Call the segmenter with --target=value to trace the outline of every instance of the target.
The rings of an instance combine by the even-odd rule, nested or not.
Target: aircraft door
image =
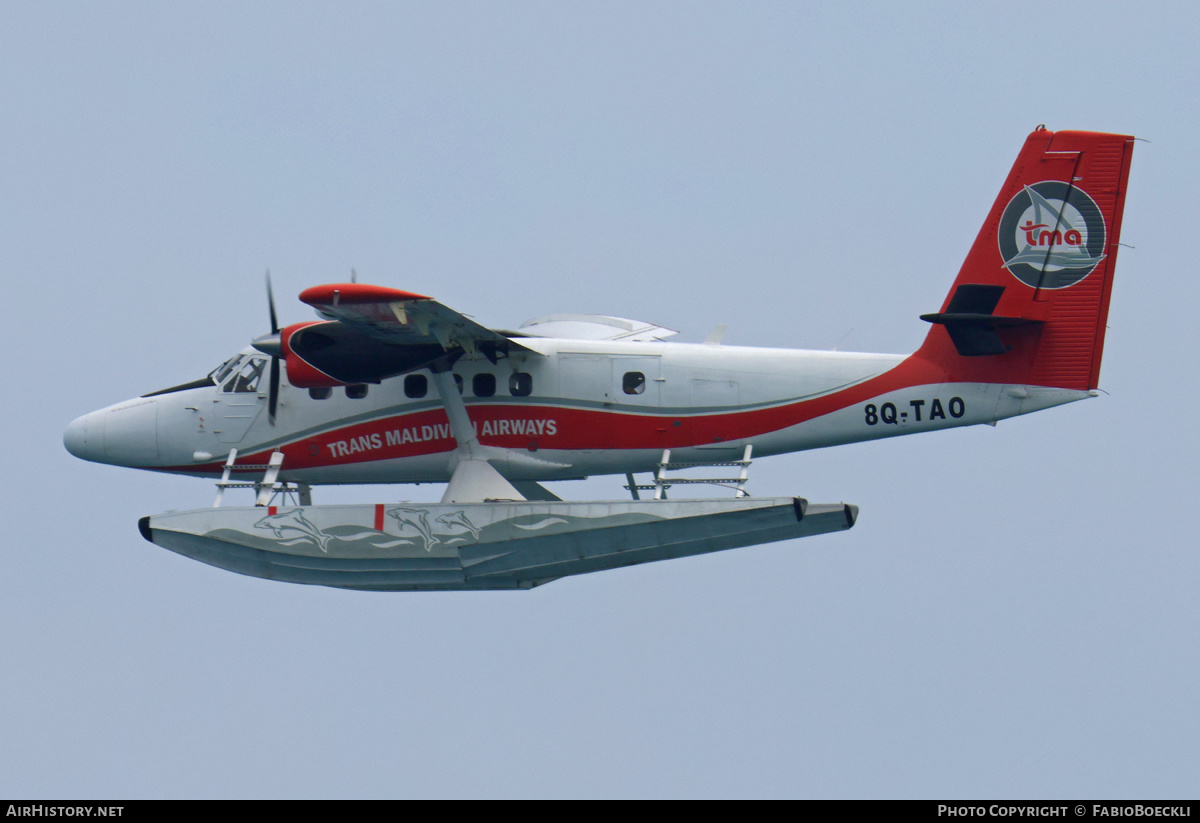
[[[243,357],[230,373],[218,390],[214,406],[215,418],[214,432],[221,443],[235,444],[241,441],[266,404],[268,358],[248,355]]]
[[[561,352],[558,358],[558,374],[559,394],[565,398],[591,403],[611,403],[612,397],[608,386],[610,369],[608,355],[575,352]]]
[[[636,355],[619,355],[612,358],[612,373],[611,394],[617,404],[652,407],[659,407],[662,399],[662,381],[660,371],[661,357],[657,355],[646,356]]]

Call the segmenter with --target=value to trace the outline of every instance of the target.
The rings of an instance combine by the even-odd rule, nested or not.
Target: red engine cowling
[[[346,384],[319,369],[294,350],[291,344],[293,336],[301,330],[315,326],[336,325],[330,321],[309,321],[290,325],[281,330],[280,337],[289,384],[299,388],[320,388],[341,386]]]
[[[387,341],[353,325],[337,321],[311,321],[288,326],[280,332],[280,350],[285,361],[289,383],[300,388],[320,388],[367,383],[379,383],[384,379],[427,366],[446,354],[437,343],[398,344]]]

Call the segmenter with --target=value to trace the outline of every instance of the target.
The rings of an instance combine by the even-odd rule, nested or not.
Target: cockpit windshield
[[[203,378],[179,385],[142,395],[142,397],[149,397],[193,389],[214,386],[222,386],[222,392],[239,393],[257,392],[266,367],[267,359],[257,355],[239,353],[230,358]]]
[[[236,354],[230,358],[217,368],[210,372],[209,377],[214,384],[221,384],[241,359],[245,356],[241,354]]]

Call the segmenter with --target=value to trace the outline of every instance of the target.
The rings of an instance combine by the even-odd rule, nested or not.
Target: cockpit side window
[[[224,385],[223,392],[244,393],[256,392],[267,362],[265,358],[247,358]]]

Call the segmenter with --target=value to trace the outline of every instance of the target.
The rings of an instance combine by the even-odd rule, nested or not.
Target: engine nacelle
[[[282,330],[280,335],[289,383],[300,388],[334,387],[348,384],[377,383],[384,379],[420,368],[443,355],[442,347],[435,345],[389,344],[343,323],[334,321],[312,321],[290,325]]]
[[[325,321],[308,321],[287,326],[280,331],[282,354],[286,367],[288,382],[297,388],[321,388],[341,386],[346,384],[315,366],[303,355],[296,351],[296,343],[304,348],[303,330],[316,326],[336,324]]]

